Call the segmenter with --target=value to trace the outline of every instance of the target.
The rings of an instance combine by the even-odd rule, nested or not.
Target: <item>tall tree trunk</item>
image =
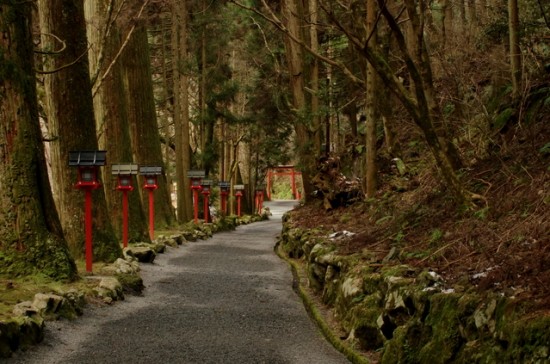
[[[376,161],[377,157],[377,141],[376,128],[378,123],[377,102],[377,94],[378,88],[376,71],[370,62],[367,66],[366,95],[366,157],[365,194],[367,198],[373,198],[377,190],[377,176],[378,170]],[[376,27],[377,11],[376,0],[367,0],[367,11],[366,26],[368,41],[368,46],[374,49],[377,47],[377,32]]]
[[[153,91],[147,33],[144,24],[140,22],[136,24],[136,28],[132,35],[122,56],[124,69],[124,78],[128,108],[128,118],[131,130],[133,155],[140,165],[152,165],[164,167],[160,138],[157,122]],[[175,218],[167,184],[166,176],[164,172],[158,179],[158,188],[154,193],[155,227],[160,229],[170,227],[174,223]],[[142,202],[146,209],[146,217],[149,213],[148,206],[149,206],[148,193],[139,188],[142,198]],[[143,186],[143,179],[139,177],[139,186]]]
[[[321,119],[319,103],[319,60],[315,57],[311,57],[312,61],[311,62],[310,69],[311,75],[310,84],[312,92],[311,99],[312,130],[314,149],[315,154],[319,154],[321,151]],[[309,27],[310,46],[314,52],[319,52],[319,45],[317,25],[318,21],[318,7],[317,0],[308,0],[309,19],[310,29]]]
[[[394,35],[412,81],[414,83],[415,97],[410,94],[396,78],[385,59],[375,50],[369,47],[363,50],[362,54],[371,63],[382,80],[392,91],[409,113],[423,133],[441,174],[446,184],[458,203],[472,205],[472,195],[465,190],[456,173],[448,148],[441,144],[441,140],[437,135],[433,120],[434,115],[430,111],[428,97],[425,92],[425,85],[432,87],[430,75],[427,69],[421,70],[421,67],[427,67],[425,63],[419,63],[409,53],[405,39],[395,19],[386,6],[384,0],[377,0],[378,4]]]
[[[125,91],[123,81],[121,64],[115,58],[122,44],[120,30],[113,19],[111,24],[104,23],[108,18],[109,5],[113,5],[110,1],[104,0],[98,1],[86,0],[85,5],[86,17],[88,21],[88,35],[89,43],[93,45],[90,50],[90,74],[98,74],[103,81],[94,97],[94,111],[99,139],[99,147],[108,151],[110,164],[127,163],[134,163],[132,153],[130,131],[128,121],[128,109],[124,95]],[[129,206],[128,235],[129,241],[149,241],[147,222],[139,192],[135,191],[128,194]],[[122,203],[121,192],[116,190],[117,182],[116,178],[112,176],[110,168],[104,168],[103,173],[104,188],[111,219],[119,237],[122,238]],[[109,35],[103,43],[103,35],[109,27]],[[100,55],[103,55],[104,62],[99,65]],[[104,78],[107,68],[109,73]],[[134,186],[138,182],[134,180]]]
[[[177,193],[177,216],[179,224],[192,219],[192,209],[193,203],[191,193],[186,175],[187,171],[191,169],[191,164],[189,132],[189,123],[188,76],[187,71],[184,66],[188,56],[187,47],[187,10],[185,2],[177,1],[173,1],[172,35],[173,75],[175,141],[176,145],[176,173],[178,186]]]
[[[204,154],[206,147],[206,141],[205,137],[207,105],[207,83],[206,79],[207,75],[207,51],[206,30],[202,29],[200,37],[200,46],[199,69],[200,74],[199,89],[199,112],[200,116],[199,135],[199,150]],[[206,0],[202,0],[202,12],[206,12],[207,8]]]
[[[3,35],[0,39],[0,188],[1,192],[0,203],[0,273],[17,276],[39,272],[53,278],[74,280],[77,275],[76,266],[69,253],[54,203],[49,182],[39,124],[36,88],[36,81],[34,75],[32,28],[32,3],[28,2],[0,3],[0,20]]]
[[[517,0],[508,0],[509,35],[510,51],[511,76],[512,80],[513,94],[514,98],[518,97],[521,91],[521,81],[522,77],[521,66],[521,53],[519,43],[519,17],[518,4]]]
[[[286,54],[290,76],[291,89],[293,97],[293,108],[296,115],[295,127],[296,135],[296,146],[300,160],[305,196],[306,201],[313,191],[313,187],[311,184],[311,177],[314,171],[315,165],[315,154],[312,152],[310,135],[307,125],[308,110],[304,91],[305,81],[304,77],[303,56],[302,46],[286,36],[285,40]],[[301,31],[300,13],[295,0],[284,0],[282,3],[282,9],[287,28],[292,35],[298,39],[303,39]]]
[[[77,170],[67,164],[69,151],[78,150],[98,150],[88,65],[86,27],[82,0],[68,1],[39,0],[40,24],[43,48],[57,51],[63,46],[55,39],[62,39],[66,48],[54,56],[46,54],[44,64],[48,70],[58,70],[45,76],[46,111],[51,133],[59,138],[51,144],[52,173],[58,209],[65,236],[73,256],[82,257],[84,252],[84,195],[73,187],[77,179]],[[104,188],[93,191],[93,253],[95,260],[112,261],[121,256],[121,250],[116,237],[107,208]]]

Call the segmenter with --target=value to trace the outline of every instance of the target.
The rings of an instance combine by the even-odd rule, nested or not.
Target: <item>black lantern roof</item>
[[[158,175],[162,174],[162,167],[160,166],[140,166],[139,169],[139,174],[142,175]]]
[[[69,151],[69,166],[104,166],[106,162],[106,151]]]
[[[136,164],[113,164],[111,168],[113,176],[114,175],[136,175],[138,172],[138,165]]]
[[[218,184],[219,187],[223,189],[229,189],[230,187],[230,182],[226,181],[219,181]]]
[[[203,185],[201,186],[211,186],[213,185],[213,181],[208,179],[204,179],[201,184]]]
[[[193,179],[197,179],[201,178],[201,179],[205,177],[205,171],[203,170],[191,170],[187,171],[187,177]]]

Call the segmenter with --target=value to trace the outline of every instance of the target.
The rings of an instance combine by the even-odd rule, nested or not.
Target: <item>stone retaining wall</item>
[[[403,265],[387,264],[370,264],[359,255],[339,256],[335,251],[335,243],[320,231],[292,228],[288,213],[283,219],[283,230],[279,244],[286,255],[304,264],[309,286],[318,293],[327,306],[332,307],[347,336],[346,341],[362,350],[381,351],[381,362],[389,364],[402,363],[550,363],[550,315],[539,313],[534,317],[525,314],[526,306],[511,298],[492,293],[480,294],[477,290],[460,287],[446,287],[445,282],[436,272],[422,271]]]

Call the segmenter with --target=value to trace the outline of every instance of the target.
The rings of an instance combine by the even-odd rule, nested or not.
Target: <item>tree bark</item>
[[[51,144],[52,173],[58,209],[65,236],[74,257],[82,257],[84,252],[84,195],[73,187],[77,179],[77,168],[69,167],[67,162],[69,151],[88,150],[98,150],[98,144],[94,116],[87,54],[88,50],[83,0],[67,1],[39,0],[40,25],[43,49],[58,50],[62,47],[54,36],[62,40],[66,48],[54,56],[45,54],[44,65],[48,70],[59,70],[44,76],[46,100],[46,111],[51,133],[59,138]],[[104,189],[100,188],[93,192],[93,255],[95,260],[112,261],[121,256],[121,250],[113,228],[107,207]]]
[[[75,279],[77,275],[76,266],[69,253],[52,197],[46,166],[39,124],[35,76],[33,72],[32,3],[20,2],[0,5],[0,20],[3,35],[0,39],[0,191],[0,232],[2,236],[0,243],[0,274],[16,276],[39,273],[58,279]]]
[[[321,119],[319,103],[319,60],[312,56],[310,67],[310,84],[312,92],[311,100],[312,129],[314,149],[315,154],[320,154],[321,150]],[[310,47],[315,52],[319,52],[319,45],[317,24],[318,22],[318,7],[317,0],[308,0],[309,20],[309,29]]]
[[[187,71],[184,66],[188,56],[187,47],[187,8],[185,2],[177,1],[173,1],[172,36],[173,73],[174,113],[176,152],[177,199],[177,217],[179,223],[183,223],[192,219],[192,209],[193,203],[187,175],[187,171],[191,169],[191,164],[189,130],[189,113],[188,76]]]
[[[128,117],[131,133],[133,154],[140,165],[151,165],[164,167],[159,133],[158,129],[154,99],[146,28],[143,22],[138,22],[123,55],[124,79],[128,108]],[[167,228],[173,225],[175,218],[167,184],[166,176],[164,173],[158,177],[158,188],[154,193],[154,202],[155,228],[160,229]],[[148,193],[142,189],[143,179],[138,177],[142,202],[146,210],[146,216],[149,215],[149,202]]]
[[[296,135],[296,145],[300,162],[304,187],[304,197],[306,201],[313,191],[313,187],[311,183],[311,176],[313,175],[315,166],[315,155],[312,150],[310,134],[307,125],[308,110],[305,93],[305,80],[303,62],[304,56],[301,45],[286,36],[285,40],[286,56],[287,58],[291,89],[293,97],[293,108],[296,115],[295,129]],[[282,5],[283,16],[289,31],[294,37],[302,40],[300,14],[297,6],[295,0],[283,0]]]
[[[134,163],[132,153],[130,131],[128,121],[128,107],[124,95],[125,91],[123,81],[121,63],[117,61],[110,69],[108,74],[104,79],[94,97],[94,111],[99,139],[99,147],[108,151],[109,155],[109,164]],[[109,5],[120,6],[117,1],[115,5],[106,0],[94,1],[87,0],[85,4],[86,17],[88,24],[88,36],[89,42],[92,46],[90,50],[90,74],[98,74],[102,80],[107,65],[112,63],[122,44],[120,28],[115,19],[110,19],[110,24],[106,23],[109,19],[108,15]],[[135,191],[128,194],[129,212],[128,241],[133,242],[149,241],[147,222],[139,193]],[[121,192],[116,190],[117,184],[116,176],[112,176],[110,167],[105,167],[103,171],[104,188],[111,220],[119,238],[122,239],[122,203]],[[109,29],[109,36],[104,38],[103,34]],[[104,62],[99,63],[101,54],[104,58]],[[134,177],[134,187],[138,182]]]
[[[509,33],[510,53],[511,76],[513,92],[513,97],[516,98],[520,95],[521,89],[521,81],[522,77],[521,68],[521,52],[519,42],[519,17],[518,4],[517,0],[508,0]]]
[[[368,62],[367,69],[366,92],[366,134],[365,138],[366,146],[366,157],[365,161],[366,165],[365,184],[365,194],[367,198],[373,198],[377,190],[377,175],[378,171],[376,159],[377,159],[377,139],[376,130],[378,122],[377,103],[377,95],[378,89],[376,72],[372,64]],[[373,49],[377,47],[377,24],[376,26],[377,11],[376,0],[367,0],[367,9],[366,28],[368,40],[367,45]]]

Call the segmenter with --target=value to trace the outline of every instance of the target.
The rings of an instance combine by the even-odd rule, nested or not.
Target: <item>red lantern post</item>
[[[149,190],[149,233],[151,240],[154,240],[154,192],[158,187],[158,175],[162,174],[162,166],[139,166],[139,173],[144,176],[144,184],[143,188]]]
[[[230,182],[225,181],[221,181],[217,184],[220,188],[221,204],[221,211],[223,215],[226,215],[227,211],[227,198],[229,194],[230,188]]]
[[[205,176],[205,171],[199,170],[191,170],[187,172],[187,176],[190,180],[190,187],[193,192],[193,201],[194,219],[194,223],[198,225],[198,205],[199,193],[202,189],[202,180]]]
[[[201,183],[202,187],[203,201],[204,205],[203,206],[204,222],[207,223],[209,222],[209,198],[211,191],[211,186],[213,185],[213,181],[211,180],[205,180],[207,179],[201,181],[203,182]]]
[[[69,166],[74,166],[78,167],[78,180],[74,187],[85,191],[85,246],[86,272],[92,273],[93,257],[92,226],[92,191],[102,186],[98,180],[98,166],[105,166],[106,156],[106,151],[69,151]]]
[[[256,210],[257,214],[261,215],[263,207],[264,193],[263,189],[259,188],[257,188],[255,193],[256,201]]]
[[[125,249],[128,245],[128,192],[133,190],[134,188],[132,184],[132,176],[137,174],[138,170],[137,164],[113,164],[112,167],[112,174],[117,176],[117,185],[116,189],[122,192],[123,196],[122,205],[123,225],[122,234],[123,246]]]
[[[235,191],[235,196],[237,200],[237,216],[240,217],[241,217],[241,199],[243,195],[243,191],[245,187],[244,185],[234,185],[233,187]]]

